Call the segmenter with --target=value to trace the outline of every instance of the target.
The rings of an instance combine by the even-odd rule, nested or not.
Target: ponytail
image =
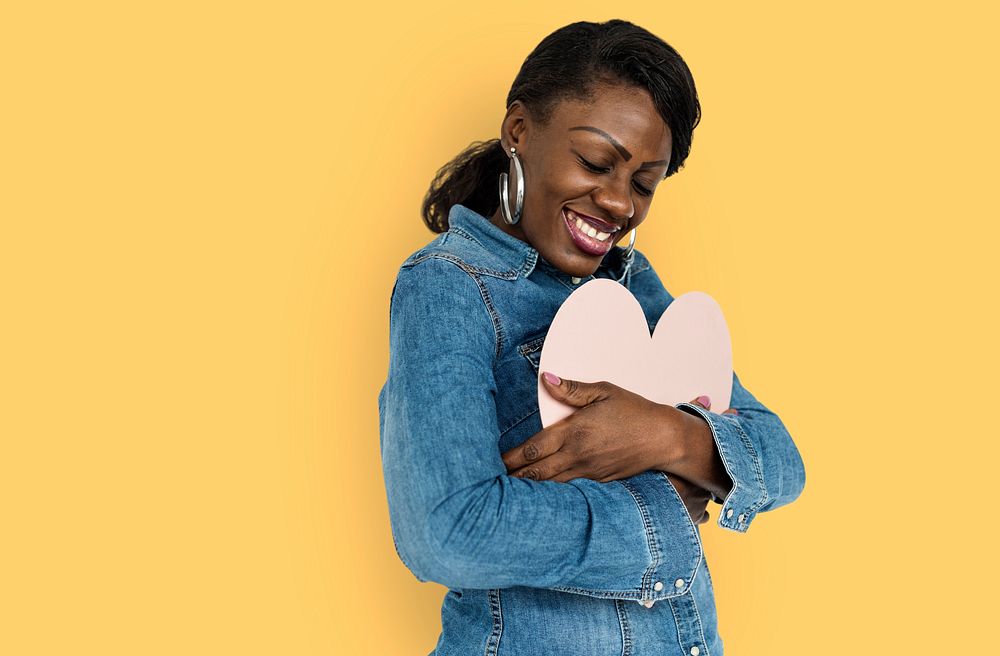
[[[491,216],[499,207],[498,179],[509,162],[498,138],[486,141],[474,142],[437,172],[424,199],[421,210],[424,222],[433,232],[440,233],[448,230],[448,215],[452,205],[461,204],[487,217]]]

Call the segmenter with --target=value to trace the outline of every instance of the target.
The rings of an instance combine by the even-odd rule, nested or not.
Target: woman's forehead
[[[561,101],[555,110],[551,127],[568,138],[601,139],[609,135],[615,140],[624,144],[633,151],[644,144],[651,150],[663,149],[665,154],[669,155],[671,137],[669,129],[656,107],[648,91],[638,87],[597,87],[591,100],[572,99]]]

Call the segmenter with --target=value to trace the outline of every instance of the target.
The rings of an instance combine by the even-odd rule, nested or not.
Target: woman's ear
[[[509,153],[512,146],[521,151],[526,141],[526,133],[529,127],[530,119],[525,107],[521,101],[514,101],[508,109],[501,126],[500,142],[505,152]]]

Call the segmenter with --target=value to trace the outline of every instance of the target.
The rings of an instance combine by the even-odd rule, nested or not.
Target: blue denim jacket
[[[509,476],[500,455],[541,430],[537,399],[538,364],[546,332],[558,308],[577,285],[527,243],[509,235],[466,206],[454,205],[449,212],[450,228],[403,261],[390,297],[390,351],[388,376],[378,395],[381,452],[393,541],[400,560],[421,581],[434,581],[448,587],[441,610],[442,630],[434,655],[470,654],[603,656],[635,654],[722,655],[713,589],[698,529],[666,474],[652,469],[626,479],[602,483],[581,477],[567,482],[541,481]],[[734,372],[731,404],[740,415],[720,414],[686,402],[675,406],[707,420],[733,486],[717,514],[719,527],[745,533],[758,513],[791,503],[804,487],[803,460],[781,420],[744,388]],[[630,270],[622,265],[623,248],[615,245],[592,277],[617,279],[637,297],[651,330],[672,299],[645,256],[636,249]]]

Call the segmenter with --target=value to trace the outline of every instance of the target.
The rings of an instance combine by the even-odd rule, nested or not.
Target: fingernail
[[[703,395],[696,398],[699,403],[707,408],[710,407],[711,403],[710,397],[706,395]]]
[[[561,382],[560,378],[554,374],[550,372],[544,372],[543,375],[550,384],[558,386]]]
[[[732,413],[735,414],[739,414],[737,409],[732,409]]]

